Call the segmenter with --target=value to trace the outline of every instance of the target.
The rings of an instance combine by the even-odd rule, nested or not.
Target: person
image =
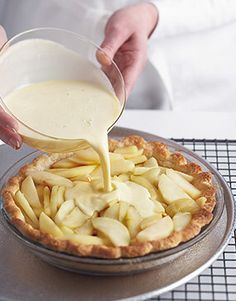
[[[212,111],[236,110],[236,103],[234,99],[236,88],[234,81],[236,74],[236,62],[234,58],[236,51],[236,0],[160,0],[148,1],[126,0],[103,1],[91,0],[85,2],[80,0],[63,0],[59,1],[27,0],[22,1],[12,0],[1,0],[0,5],[0,22],[6,30],[9,37],[30,28],[50,26],[68,29],[84,35],[98,44],[116,61],[124,77],[127,92],[129,96],[127,107],[131,109],[139,108],[144,109]],[[0,138],[14,148],[19,148],[22,142],[21,138],[17,131],[17,124],[0,109]],[[0,43],[4,42],[6,35],[3,28],[0,28]]]

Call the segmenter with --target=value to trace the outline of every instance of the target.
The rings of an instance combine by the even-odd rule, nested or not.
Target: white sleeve
[[[153,3],[158,9],[159,13],[159,23],[152,35],[152,39],[154,38],[177,35],[187,33],[193,33],[198,31],[205,30],[224,25],[232,22],[236,22],[236,0],[154,0],[149,2]]]

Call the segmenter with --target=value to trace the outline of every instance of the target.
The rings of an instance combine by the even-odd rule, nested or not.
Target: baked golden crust
[[[196,236],[200,232],[202,227],[208,224],[212,220],[213,216],[212,212],[216,203],[215,194],[215,189],[212,183],[212,175],[208,172],[203,172],[200,166],[195,163],[188,162],[182,154],[178,153],[171,153],[165,144],[158,142],[147,142],[142,137],[136,136],[129,136],[120,141],[109,139],[109,145],[110,151],[114,151],[118,147],[134,145],[144,149],[144,154],[148,157],[155,157],[158,162],[161,166],[171,168],[189,175],[193,176],[193,185],[201,191],[201,196],[205,196],[207,200],[201,207],[199,211],[192,215],[191,221],[183,230],[178,232],[174,231],[171,235],[166,238],[154,241],[142,242],[134,241],[128,246],[114,247],[102,245],[88,245],[76,244],[68,240],[62,240],[56,239],[49,234],[41,232],[40,230],[33,227],[25,220],[20,208],[16,204],[14,200],[14,194],[18,191],[23,180],[30,171],[36,171],[46,169],[59,160],[71,157],[74,153],[43,155],[38,157],[30,164],[23,166],[20,170],[18,175],[10,179],[2,191],[4,207],[11,221],[23,234],[31,239],[40,243],[54,250],[61,251],[80,256],[87,256],[105,258],[133,257],[146,255],[146,254],[172,248],[183,242],[187,241]]]

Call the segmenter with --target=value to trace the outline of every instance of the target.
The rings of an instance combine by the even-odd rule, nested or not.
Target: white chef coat
[[[128,108],[137,108],[173,110],[208,111],[229,111],[236,110],[236,0],[156,0],[150,1],[157,5],[160,15],[159,23],[149,42],[149,59],[144,71],[138,80],[135,88],[128,100]],[[102,40],[105,25],[110,15],[116,10],[127,5],[141,2],[136,0],[89,0],[85,1],[79,0],[0,0],[0,22],[5,28],[9,37],[30,28],[50,26],[68,29],[80,33],[99,44]]]

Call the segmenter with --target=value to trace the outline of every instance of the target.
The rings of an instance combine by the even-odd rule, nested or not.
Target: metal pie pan
[[[216,227],[222,215],[224,207],[224,198],[225,192],[228,188],[221,175],[206,161],[193,152],[174,142],[157,136],[142,132],[134,131],[129,129],[119,128],[114,128],[111,134],[111,138],[119,139],[125,136],[136,134],[141,136],[148,140],[154,140],[163,142],[168,145],[171,151],[180,151],[189,160],[198,164],[205,170],[211,171],[214,176],[214,183],[217,189],[217,204],[214,210],[214,217],[211,223],[203,228],[200,234],[191,240],[181,244],[174,248],[164,251],[150,254],[145,256],[133,258],[107,259],[103,259],[87,257],[81,257],[55,251],[47,248],[40,244],[34,242],[24,236],[12,225],[3,209],[2,210],[1,221],[2,219],[4,225],[26,246],[37,256],[48,263],[63,269],[83,274],[96,275],[113,275],[117,276],[121,275],[138,273],[157,268],[174,260],[181,255],[190,250],[192,246],[196,246],[200,242],[206,239]],[[38,156],[41,152],[34,151],[12,165],[3,176],[1,182],[1,186],[6,182],[8,178],[16,174],[19,168],[23,165],[31,161],[34,157]],[[224,244],[226,243],[229,233],[225,238]],[[232,200],[232,194],[231,197],[231,204]]]

